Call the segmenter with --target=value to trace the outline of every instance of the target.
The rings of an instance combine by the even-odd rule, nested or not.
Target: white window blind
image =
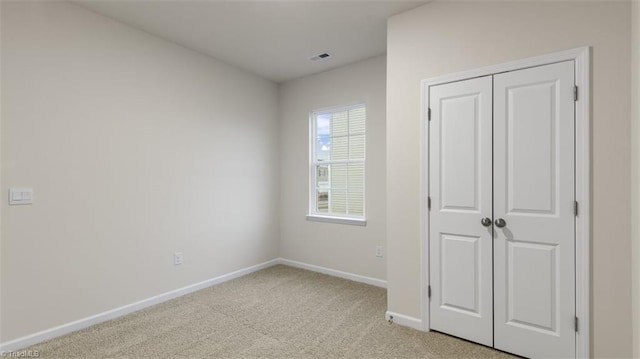
[[[313,112],[311,118],[311,133],[310,200],[310,214],[327,216],[363,219],[365,214],[365,141],[366,110],[364,104],[347,107]]]

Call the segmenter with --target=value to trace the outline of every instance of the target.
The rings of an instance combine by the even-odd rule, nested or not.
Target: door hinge
[[[579,320],[577,316],[576,315],[574,323],[575,329],[575,331],[576,333],[580,331],[578,330],[579,326]]]
[[[428,297],[430,300],[431,296],[431,287],[429,284],[428,289]]]
[[[577,218],[579,211],[579,205],[577,201],[574,201],[574,214]]]
[[[429,107],[427,112],[428,116],[428,121],[431,121],[431,110]]]
[[[577,101],[578,99],[578,86],[574,86],[574,101]]]
[[[427,202],[428,210],[431,210],[431,199],[429,196]]]

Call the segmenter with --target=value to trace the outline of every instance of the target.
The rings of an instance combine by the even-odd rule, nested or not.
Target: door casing
[[[432,86],[484,76],[571,60],[575,62],[575,83],[578,89],[575,105],[575,196],[578,205],[578,212],[575,223],[576,244],[575,248],[576,264],[576,315],[578,319],[578,329],[576,335],[576,357],[590,357],[590,262],[591,234],[590,227],[591,207],[590,203],[591,191],[590,173],[591,169],[590,142],[591,131],[590,118],[591,91],[590,86],[590,65],[591,47],[583,47],[563,51],[452,74],[422,80],[421,109],[421,187],[420,191],[421,205],[421,321],[421,329],[428,332],[430,319],[428,291],[429,281],[429,213],[428,205],[429,191],[429,128],[428,124],[429,90]]]

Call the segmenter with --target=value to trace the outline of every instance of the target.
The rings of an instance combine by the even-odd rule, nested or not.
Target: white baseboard
[[[308,270],[332,276],[346,279],[371,285],[379,287],[386,288],[387,282],[384,280],[364,276],[347,272],[332,269],[324,267],[286,259],[280,258],[278,263],[289,266]]]
[[[277,258],[266,262],[245,268],[155,296],[71,322],[19,338],[0,344],[0,353],[14,351],[76,331],[152,306],[208,287],[228,281],[274,265],[281,264],[329,275],[376,286],[386,288],[386,281],[378,279],[295,261],[281,258]],[[400,315],[394,314],[394,322],[403,325],[399,320]],[[412,320],[416,319],[404,316],[403,317]]]
[[[404,326],[412,328],[417,330],[424,331],[422,327],[422,320],[417,318],[412,317],[390,311],[386,311],[385,316],[386,320],[390,320],[393,316],[393,323]]]
[[[82,329],[140,310],[144,308],[170,300],[202,289],[234,279],[248,274],[280,263],[280,259],[274,259],[269,261],[242,269],[197,283],[152,297],[123,306],[75,321],[29,335],[0,344],[0,353],[10,351],[14,351]]]

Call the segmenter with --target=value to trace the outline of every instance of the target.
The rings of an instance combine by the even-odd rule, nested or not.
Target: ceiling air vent
[[[311,57],[309,60],[313,62],[325,60],[331,57],[331,54],[325,52],[315,56]]]

